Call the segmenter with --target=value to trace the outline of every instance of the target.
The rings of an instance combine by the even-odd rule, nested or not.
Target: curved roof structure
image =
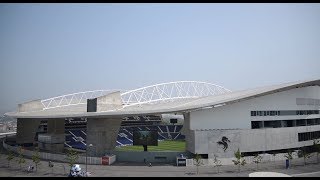
[[[177,99],[189,99],[212,95],[216,95],[226,93],[231,91],[223,87],[213,84],[204,82],[190,81],[176,81],[178,82],[173,82],[157,84],[136,89],[128,91],[114,90],[100,90],[80,92],[76,93],[59,96],[41,100],[42,105],[44,110],[48,109],[57,108],[76,105],[86,104],[88,99],[90,99],[109,94],[113,92],[120,91],[121,93],[121,97],[124,107],[136,105],[147,104],[152,104],[162,102],[173,101]]]
[[[320,86],[320,79],[316,80],[300,81],[270,86],[238,91],[231,92],[225,89],[225,91],[217,94],[203,94],[196,96],[186,93],[185,96],[172,96],[171,98],[165,98],[168,96],[162,96],[164,100],[159,100],[155,101],[151,98],[143,98],[143,95],[139,95],[138,93],[147,92],[152,88],[160,94],[166,94],[161,89],[161,84],[157,86],[156,85],[122,93],[121,98],[125,95],[135,96],[136,100],[132,102],[129,97],[126,105],[125,102],[123,108],[101,112],[86,112],[86,104],[78,104],[77,106],[61,107],[49,109],[44,109],[40,111],[26,112],[10,112],[5,114],[9,116],[19,118],[52,118],[75,117],[112,117],[127,116],[143,114],[149,114],[170,113],[191,111],[204,108],[212,108],[235,102],[283,91],[306,86]],[[175,87],[180,87],[180,95],[181,95],[182,87],[178,85]],[[144,99],[144,101],[136,101]],[[154,102],[161,102],[159,103],[152,103]],[[223,89],[225,88],[219,87]]]

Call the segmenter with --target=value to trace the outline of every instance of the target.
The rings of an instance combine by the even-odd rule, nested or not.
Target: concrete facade
[[[184,118],[184,124],[181,130],[181,134],[184,135],[185,135],[186,147],[186,149],[190,151],[191,152],[196,152],[194,151],[195,145],[195,137],[194,130],[191,130],[190,127],[190,113],[188,112],[183,114]]]
[[[116,142],[121,123],[122,119],[121,118],[115,119],[110,119],[88,118],[87,123],[87,145],[92,144],[93,146],[92,147],[88,147],[88,155],[93,156],[105,156],[107,152],[108,153],[112,152],[116,146]]]
[[[49,151],[58,152],[63,152],[64,148],[65,136],[65,120],[63,119],[48,119],[47,124],[47,132],[46,134],[42,134],[38,136],[39,146],[40,149],[49,150]]]
[[[34,138],[35,140],[36,133],[40,124],[41,119],[39,119],[18,118],[17,119],[17,129],[16,142],[19,144],[23,144],[28,143],[26,144],[34,143]],[[18,112],[23,112],[38,111],[43,109],[43,104],[42,106],[41,100],[33,100],[35,101],[31,101],[20,104],[18,104]]]
[[[87,145],[92,144],[92,147],[87,146],[88,150],[88,155],[93,156],[104,156],[108,153],[112,153],[116,146],[116,142],[122,119],[121,117],[117,118],[88,118],[87,123]],[[118,92],[111,93],[97,98],[97,109],[96,107],[97,112],[113,110],[117,109],[122,107],[122,103],[121,98],[119,90]]]
[[[320,131],[320,125],[292,127],[273,128],[251,129],[251,121],[268,121],[279,120],[302,119],[320,118],[320,114],[304,115],[267,116],[251,116],[251,111],[264,111],[273,110],[277,111],[290,110],[319,110],[319,105],[309,105],[311,104],[298,105],[297,98],[303,98],[320,99],[320,86],[310,86],[308,87],[297,88],[285,91],[258,97],[222,106],[215,108],[192,111],[190,114],[190,132],[194,137],[194,147],[190,146],[187,146],[187,150],[194,153],[207,154],[209,158],[212,158],[214,153],[221,157],[232,157],[234,152],[239,148],[243,152],[267,151],[271,150],[295,148],[310,145],[312,145],[312,140],[298,142],[298,132]],[[230,140],[229,147],[225,152],[217,142],[220,141],[223,136],[225,136]]]
[[[117,109],[122,108],[122,103],[121,98],[120,91],[118,91],[97,98],[97,112],[107,111],[109,110],[113,110]]]
[[[32,119],[22,118],[18,118],[17,121],[17,127],[16,142],[19,144],[27,144],[34,143],[35,141],[35,139],[36,133],[40,124],[40,120],[38,119]]]
[[[18,112],[25,112],[38,111],[43,109],[43,104],[42,106],[41,100],[34,100],[32,101],[27,102],[20,104],[18,104]]]

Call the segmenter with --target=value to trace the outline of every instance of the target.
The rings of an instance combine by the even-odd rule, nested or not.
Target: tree
[[[304,165],[306,165],[306,159],[309,159],[311,157],[311,153],[308,152],[306,147],[301,147],[299,151],[299,155],[298,153],[299,157],[303,157],[304,159]]]
[[[253,162],[257,164],[257,171],[258,169],[258,165],[262,160],[262,156],[261,156],[258,154],[257,153],[254,157],[254,158]]]
[[[8,167],[10,167],[10,161],[14,159],[14,155],[13,151],[9,150],[9,152],[6,159],[7,159],[8,163]]]
[[[234,164],[238,166],[238,172],[240,172],[240,167],[245,165],[246,163],[245,159],[244,159],[242,154],[241,156],[241,153],[239,149],[238,147],[238,149],[234,154],[234,155],[236,159],[237,160],[232,160]]]
[[[36,148],[32,156],[32,160],[35,164],[36,168],[35,170],[37,171],[37,167],[41,164],[40,161],[40,157],[39,148]]]
[[[20,169],[22,169],[22,164],[24,164],[26,162],[22,153],[23,150],[21,146],[20,145],[18,152],[19,153],[18,160],[17,161],[20,166]]]
[[[200,155],[196,153],[193,159],[194,159],[194,165],[196,165],[197,169],[197,174],[199,174],[199,166],[203,165],[202,159],[201,155]]]
[[[218,160],[216,155],[214,153],[214,165],[215,163],[214,167],[217,167],[217,173],[219,173],[219,167],[222,166],[221,161],[222,160]]]
[[[69,164],[70,168],[74,165],[72,164],[75,164],[79,157],[79,156],[78,152],[71,148],[67,150],[67,154],[66,158]]]
[[[291,165],[291,160],[293,159],[292,152],[291,150],[290,150],[286,152],[288,153],[283,156],[288,159],[289,163],[289,168]]]
[[[320,141],[316,139],[314,139],[313,142],[313,147],[317,154],[317,163],[319,163],[319,159],[318,159],[320,152],[320,144],[319,143]]]

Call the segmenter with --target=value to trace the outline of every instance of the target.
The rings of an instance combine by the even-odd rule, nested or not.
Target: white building
[[[239,148],[241,152],[253,153],[279,150],[291,149],[313,145],[313,139],[320,138],[320,117],[319,113],[320,101],[320,92],[319,81],[314,81],[314,83],[309,82],[301,83],[294,85],[283,85],[266,87],[255,89],[235,92],[213,97],[209,100],[213,106],[191,111],[189,115],[185,117],[185,125],[188,144],[187,148],[191,153],[208,154],[208,158],[213,158],[213,154],[223,157],[233,157],[235,152]],[[222,136],[228,138],[228,147],[224,152],[223,145],[216,143],[222,140]],[[219,102],[222,106],[214,107],[215,102]]]

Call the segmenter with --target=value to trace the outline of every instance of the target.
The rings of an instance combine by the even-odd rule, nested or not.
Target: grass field
[[[186,150],[185,145],[186,147],[186,144],[184,140],[183,141],[173,140],[166,140],[162,141],[158,141],[158,146],[148,146],[148,151],[177,151],[182,152]],[[121,147],[116,147],[116,151],[143,151],[143,146],[123,146]]]

